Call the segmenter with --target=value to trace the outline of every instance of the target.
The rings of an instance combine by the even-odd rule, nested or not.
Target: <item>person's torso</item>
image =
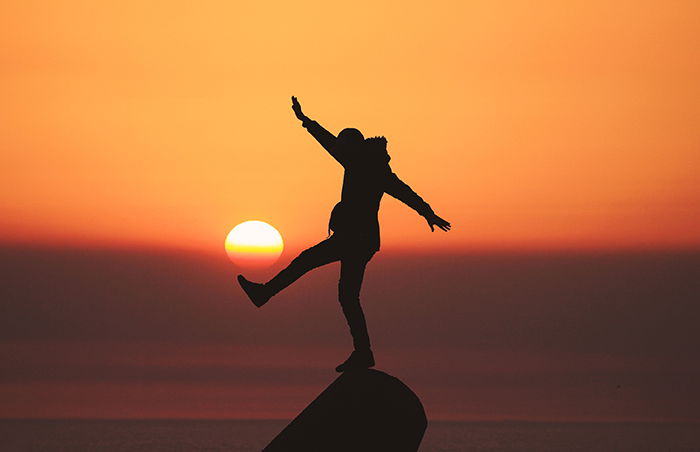
[[[329,227],[336,234],[340,234],[360,243],[364,243],[369,246],[379,248],[379,231],[378,212],[385,187],[386,179],[391,172],[387,164],[379,167],[375,166],[366,166],[346,167],[341,194],[341,200],[334,208],[332,212]]]

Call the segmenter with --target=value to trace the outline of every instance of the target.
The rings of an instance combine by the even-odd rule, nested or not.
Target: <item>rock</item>
[[[427,425],[426,415],[420,400],[407,386],[395,377],[374,369],[345,372],[332,383],[308,406],[265,448],[263,452],[298,451],[334,451],[338,452],[349,451],[416,452],[419,446]]]

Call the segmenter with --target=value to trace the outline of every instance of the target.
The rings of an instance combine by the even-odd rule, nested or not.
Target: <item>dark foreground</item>
[[[171,452],[186,451],[259,452],[289,421],[193,420],[147,420],[143,421],[109,420],[92,421],[76,420],[2,420],[0,424],[0,436],[4,452],[55,451],[89,451],[112,452],[119,451],[150,452],[167,451]],[[430,422],[420,452],[473,451],[576,451],[587,452],[610,451],[700,451],[700,425],[671,423],[575,423],[515,422]]]

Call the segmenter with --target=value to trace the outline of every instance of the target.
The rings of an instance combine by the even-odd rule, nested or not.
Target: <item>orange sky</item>
[[[328,212],[339,197],[342,169],[308,136],[291,113],[289,96],[297,94],[307,114],[335,132],[352,125],[369,135],[387,135],[394,170],[455,227],[450,234],[431,233],[419,217],[393,199],[386,199],[381,215],[385,248],[655,247],[700,245],[700,84],[700,2],[588,1],[482,2],[358,2],[342,6],[324,1],[267,4],[260,2],[171,2],[146,7],[142,2],[5,2],[0,8],[0,144],[1,156],[0,240],[61,243],[140,244],[221,249],[227,232],[240,221],[259,218],[277,226],[293,251],[325,237]]]

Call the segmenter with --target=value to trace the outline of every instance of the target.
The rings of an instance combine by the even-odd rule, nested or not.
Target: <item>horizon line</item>
[[[683,245],[655,244],[629,244],[611,245],[593,244],[588,246],[568,244],[544,245],[522,245],[514,244],[498,246],[489,245],[457,246],[452,249],[442,246],[438,248],[424,248],[412,246],[383,246],[379,252],[383,254],[438,255],[460,255],[501,254],[511,255],[554,254],[689,254],[700,253],[700,243]],[[42,251],[75,251],[84,250],[116,252],[193,254],[206,255],[219,254],[226,259],[226,253],[223,245],[217,249],[197,246],[171,245],[153,242],[117,241],[93,241],[5,240],[0,237],[0,249],[24,249]],[[297,253],[305,248],[305,245],[295,247],[285,247],[282,256],[291,253]]]

